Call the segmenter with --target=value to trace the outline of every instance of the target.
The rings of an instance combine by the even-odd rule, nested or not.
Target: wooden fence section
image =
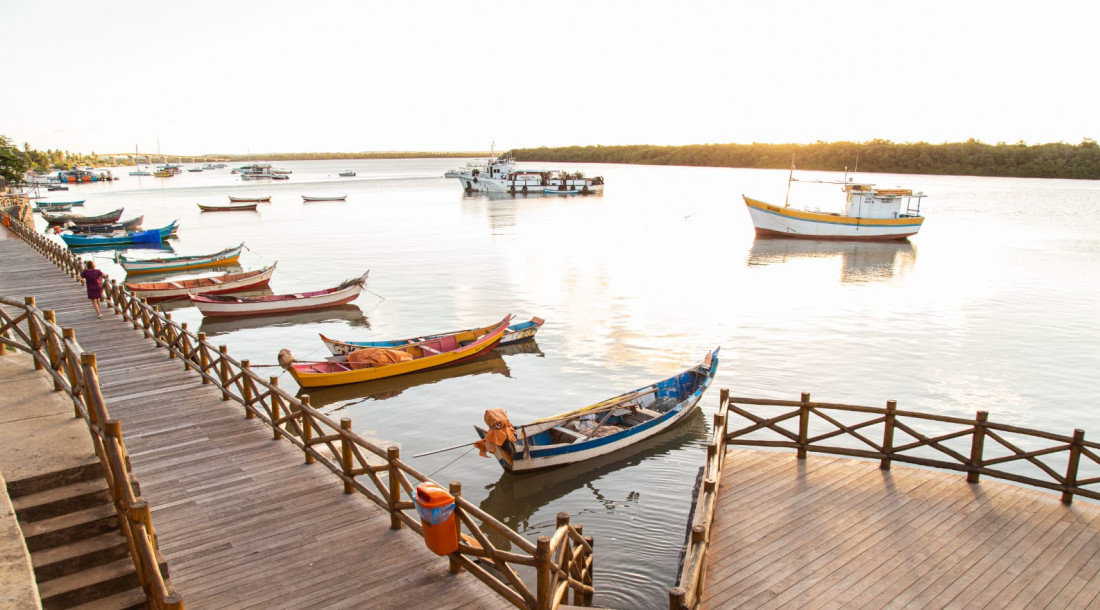
[[[954,576],[981,568],[1012,588],[1012,595],[985,601],[996,605],[1054,599],[1077,606],[1087,605],[1100,590],[1100,508],[1090,505],[1068,509],[1074,495],[1100,499],[1095,473],[1100,465],[1100,445],[1085,441],[1083,430],[1061,435],[990,422],[984,411],[969,419],[898,410],[893,400],[881,408],[812,402],[808,393],[798,401],[735,398],[723,389],[682,566],[675,588],[670,590],[670,608],[695,608],[702,602],[710,606],[778,604],[776,580],[743,572],[752,566],[731,558],[762,552],[753,545],[762,539],[774,545],[769,562],[787,561],[779,550],[828,545],[842,514],[865,516],[848,524],[879,520],[887,527],[912,528],[907,544],[942,544],[946,537],[959,543],[946,546],[959,556],[941,561]],[[912,470],[863,479],[863,491],[851,491],[846,484],[867,472],[866,462],[838,460],[845,466],[829,465],[836,473],[814,481],[801,464],[810,453],[878,460],[881,471],[888,471],[894,461],[967,474],[970,484],[985,476],[1061,492],[1060,503],[1043,494],[994,483],[977,488],[959,485],[931,471]],[[833,519],[822,519],[816,538],[795,527],[788,532],[771,516],[790,505],[791,523],[803,524],[821,503],[844,505]],[[834,561],[844,565],[879,565],[893,557],[891,545],[854,548]],[[874,592],[868,604],[892,604],[927,585],[924,581]],[[817,582],[821,574],[844,574],[844,569],[807,561],[795,570],[809,582]],[[730,452],[728,445],[795,449],[795,467],[776,466],[788,458],[773,452]],[[936,605],[954,600],[946,590],[968,600],[948,579],[936,598]],[[799,603],[825,599],[819,587],[808,592],[794,586]],[[744,526],[744,510],[753,511],[754,534],[727,533]],[[900,520],[889,514],[907,503],[913,509],[912,520]],[[938,486],[937,494],[916,501],[913,490]],[[1004,552],[1004,540],[1012,538],[1029,551]],[[999,529],[1005,518],[1021,519],[1020,531]],[[952,520],[967,525],[950,537],[942,524]],[[921,529],[913,523],[936,520],[927,511],[937,512],[941,526]],[[989,581],[973,576],[979,584],[969,586],[984,591]],[[866,511],[877,502],[887,517]],[[928,578],[911,566],[913,573],[899,579]],[[895,531],[878,535],[897,544]],[[978,531],[997,533],[986,538],[973,534]],[[1016,571],[1016,580],[1002,576]],[[754,588],[753,582],[764,582],[763,588]],[[925,512],[915,509],[927,501]],[[720,550],[714,541],[725,540]]]
[[[72,398],[76,417],[83,418],[87,426],[106,481],[119,524],[150,608],[180,610],[184,608],[183,599],[169,581],[160,573],[157,538],[152,523],[149,504],[135,490],[132,484],[129,460],[123,441],[120,422],[110,418],[100,390],[95,355],[83,352],[71,328],[62,329],[57,326],[52,311],[44,312],[36,308],[33,297],[22,302],[0,296],[0,303],[9,309],[0,308],[0,357],[10,348],[23,351],[31,355],[36,369],[48,371],[54,381],[54,390],[65,392]]]
[[[378,447],[353,432],[348,418],[336,422],[310,406],[308,396],[297,398],[279,387],[275,377],[264,379],[250,368],[250,362],[231,359],[225,346],[213,347],[202,333],[193,334],[166,314],[135,297],[118,282],[108,281],[104,291],[113,309],[180,363],[183,370],[198,373],[203,384],[211,384],[220,390],[221,400],[241,403],[247,418],[261,421],[271,427],[273,439],[289,441],[303,452],[305,464],[321,463],[339,478],[346,494],[358,493],[389,512],[391,530],[405,526],[423,537],[421,523],[413,502],[406,499],[414,495],[417,483],[431,483],[428,477],[400,459],[398,447]],[[447,557],[451,573],[466,569],[507,601],[519,608],[548,609],[566,602],[571,589],[575,606],[592,602],[593,541],[579,525],[570,524],[568,513],[561,513],[553,536],[540,536],[533,544],[461,496],[461,485],[453,483],[449,486],[456,499],[455,514],[459,524],[459,550]],[[74,278],[82,269],[80,259],[58,244],[19,224],[11,227],[23,240]],[[507,548],[499,548],[490,539],[507,540]],[[156,380],[148,380],[145,385],[155,386]]]

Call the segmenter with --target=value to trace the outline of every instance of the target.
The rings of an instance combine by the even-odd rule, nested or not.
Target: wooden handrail
[[[116,512],[121,532],[124,536],[138,577],[151,608],[183,610],[184,606],[182,596],[160,572],[155,532],[149,515],[148,504],[136,494],[129,470],[119,422],[111,420],[100,391],[94,354],[85,353],[77,342],[72,328],[61,329],[53,321],[53,316],[36,308],[32,298],[22,301],[0,296],[0,303],[19,310],[20,314],[13,316],[0,307],[0,345],[25,352],[54,379],[54,390],[67,392],[74,405],[75,416],[84,419]],[[26,331],[20,324],[26,323]]]
[[[795,449],[801,459],[809,452],[877,460],[881,469],[888,470],[894,461],[964,473],[971,484],[986,476],[1059,492],[1063,503],[1070,504],[1075,494],[1100,501],[1100,477],[1079,478],[1082,458],[1093,468],[1100,467],[1100,443],[1084,440],[1085,432],[1078,429],[1069,436],[993,422],[985,411],[978,411],[973,419],[909,411],[897,410],[897,401],[887,401],[885,408],[810,401],[808,392],[796,401],[729,396],[729,390],[723,389],[703,472],[702,488],[697,492],[682,564],[675,586],[669,590],[669,608],[675,610],[697,608],[705,575],[706,556],[722,465],[728,445]],[[1022,474],[1000,467],[1011,464],[1026,465],[1047,477]],[[1040,459],[1065,454],[1064,471]],[[789,408],[779,415],[750,410],[747,406]],[[1044,441],[1053,442],[1050,446],[1026,449],[1021,446]],[[737,417],[746,424],[730,431],[732,417]],[[797,421],[797,429],[785,428],[783,423]],[[869,435],[871,430],[880,430],[879,441]],[[847,446],[825,441],[848,439]],[[952,430],[928,430],[943,426],[958,427]],[[949,442],[966,443],[966,448],[950,446]],[[900,442],[899,434],[908,436],[912,441]],[[848,422],[849,417],[865,417],[862,421]],[[991,447],[1002,454],[991,456]],[[766,433],[774,438],[758,438]]]
[[[194,334],[145,300],[135,297],[124,285],[110,278],[104,283],[104,297],[113,310],[174,357],[199,374],[203,384],[213,384],[221,391],[223,400],[241,403],[246,417],[254,418],[273,428],[273,438],[287,440],[303,451],[306,463],[321,463],[340,480],[346,493],[353,489],[390,513],[394,530],[404,526],[423,537],[423,530],[413,502],[401,498],[414,496],[416,484],[435,482],[401,459],[398,448],[376,446],[351,430],[350,420],[338,422],[311,406],[308,395],[293,396],[277,385],[277,378],[263,379],[246,362],[231,358],[226,347],[209,344],[204,333]],[[518,608],[549,610],[560,605],[568,588],[574,589],[574,604],[592,603],[593,538],[581,536],[582,527],[561,523],[550,536],[558,545],[544,550],[459,495],[455,497],[456,521],[475,538],[480,548],[464,543],[448,558],[452,570],[465,569]],[[47,238],[23,227],[14,231],[50,260],[76,278],[82,270],[80,258]],[[495,547],[484,530],[491,530],[517,548],[510,551]],[[488,560],[498,571],[486,570],[476,563],[481,559]],[[533,571],[532,578],[523,578],[518,571]],[[536,581],[536,591],[531,591],[526,583]]]

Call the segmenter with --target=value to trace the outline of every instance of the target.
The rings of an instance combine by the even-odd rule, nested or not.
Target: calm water
[[[324,288],[371,268],[369,292],[340,310],[275,318],[205,322],[193,307],[169,306],[174,317],[256,364],[274,363],[279,348],[290,348],[300,360],[324,356],[317,333],[348,339],[383,339],[488,324],[508,313],[546,318],[536,343],[514,353],[440,372],[313,392],[314,405],[353,419],[355,430],[379,442],[399,444],[404,457],[474,439],[473,427],[488,407],[505,407],[516,423],[587,404],[650,383],[697,362],[716,344],[722,347],[719,376],[697,415],[674,431],[601,461],[522,477],[504,476],[496,463],[464,449],[411,460],[438,481],[462,481],[464,495],[532,539],[552,529],[557,511],[568,511],[597,541],[597,604],[631,608],[664,607],[676,568],[695,474],[704,459],[705,436],[722,387],[738,395],[791,399],[808,390],[816,400],[876,405],[895,398],[903,408],[966,416],[985,409],[993,420],[1068,434],[1075,426],[1099,435],[1100,305],[1100,182],[860,174],[860,180],[926,191],[926,224],[919,236],[898,245],[755,240],[740,193],[780,203],[786,192],[786,171],[596,165],[569,166],[607,177],[606,194],[589,198],[468,196],[442,173],[466,160],[276,162],[294,173],[286,182],[241,182],[226,169],[162,179],[130,177],[55,193],[54,200],[86,199],[89,215],[125,205],[124,218],[144,213],[146,229],[181,219],[176,253],[204,253],[245,241],[244,268],[279,262],[271,287],[278,293]],[[834,210],[841,206],[840,187],[802,184],[792,190],[791,202]],[[272,195],[257,213],[200,213],[195,203],[225,202],[228,195]],[[302,203],[302,195],[348,194],[347,202]],[[104,252],[95,259],[115,279],[125,275]],[[808,178],[836,179],[839,174],[803,173]],[[358,171],[356,179],[336,177],[344,168]],[[295,382],[284,372],[279,383],[289,389]]]

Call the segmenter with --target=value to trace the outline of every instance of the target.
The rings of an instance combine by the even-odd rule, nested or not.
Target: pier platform
[[[1063,504],[1057,494],[986,479],[968,485],[966,475],[897,465],[881,471],[877,462],[812,454],[799,460],[794,452],[734,448],[725,453],[710,538],[701,603],[706,608],[1085,608],[1100,607],[1100,506],[1088,500]]]
[[[105,307],[102,319],[97,319],[81,285],[10,233],[0,228],[0,294],[12,297],[35,296],[39,309],[55,311],[59,326],[72,327],[83,350],[97,354],[100,384],[113,418],[120,420],[134,474],[140,480],[142,495],[149,501],[163,556],[167,559],[172,581],[189,608],[509,608],[510,603],[466,573],[449,574],[447,561],[426,550],[421,539],[407,530],[390,530],[389,514],[359,494],[346,494],[325,469],[303,463],[302,453],[290,444],[273,440],[269,429],[244,417],[239,405],[221,400],[221,393],[184,366]]]

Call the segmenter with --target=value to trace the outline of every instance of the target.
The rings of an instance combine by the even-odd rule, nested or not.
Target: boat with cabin
[[[872,183],[857,183],[845,173],[843,182],[793,179],[794,165],[793,161],[788,181],[787,200],[782,206],[769,204],[742,194],[756,233],[761,236],[808,239],[859,240],[902,240],[918,233],[924,221],[920,211],[920,203],[925,194],[904,188],[878,188]],[[846,198],[843,212],[822,212],[820,207],[798,209],[789,203],[791,182],[839,184]]]
[[[719,347],[708,353],[701,363],[663,380],[582,408],[546,417],[514,428],[503,408],[488,409],[483,416],[487,427],[474,426],[481,440],[474,443],[483,457],[494,456],[506,472],[519,473],[594,459],[661,433],[684,419],[695,408],[710,385],[717,371]]]
[[[494,157],[483,163],[471,162],[464,167],[446,172],[443,176],[459,180],[464,190],[469,193],[476,192],[523,194],[534,193],[544,193],[551,189],[575,192],[579,194],[601,194],[605,185],[602,177],[585,177],[582,172],[570,172],[558,170],[518,169],[513,157],[507,154],[499,157]]]

